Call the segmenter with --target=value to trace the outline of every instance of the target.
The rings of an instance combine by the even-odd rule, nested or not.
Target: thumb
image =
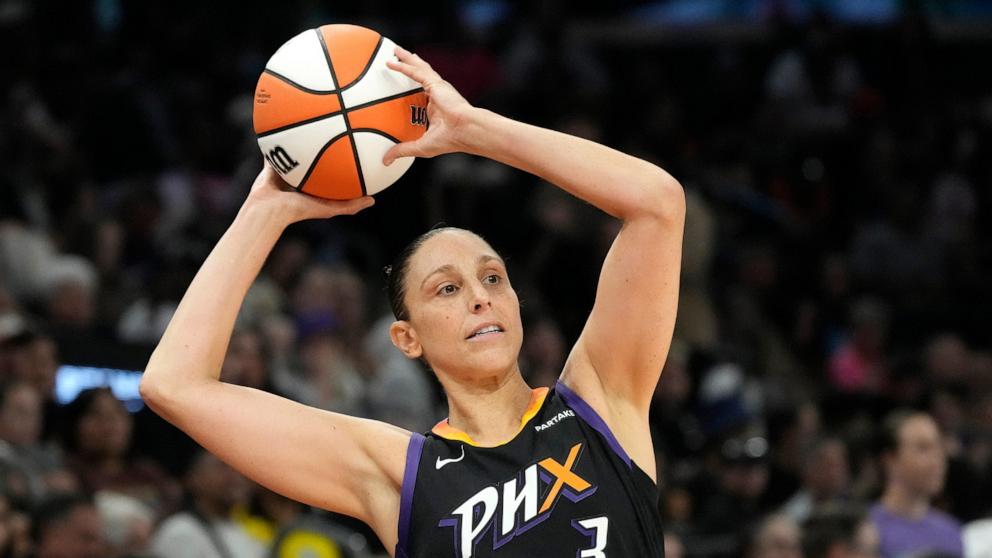
[[[404,142],[393,145],[385,154],[383,158],[383,164],[387,166],[391,165],[396,159],[402,157],[417,156],[419,153],[419,141],[411,141],[409,142]]]
[[[340,212],[344,214],[354,215],[360,211],[373,205],[376,201],[370,196],[365,196],[345,201],[339,209]]]

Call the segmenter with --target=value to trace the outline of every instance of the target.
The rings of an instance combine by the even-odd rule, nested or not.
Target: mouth
[[[472,332],[466,339],[470,340],[475,339],[481,339],[501,334],[505,331],[499,324],[484,324]]]

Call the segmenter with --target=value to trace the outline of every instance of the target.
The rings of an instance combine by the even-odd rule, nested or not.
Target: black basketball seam
[[[257,138],[261,138],[266,137],[274,134],[292,129],[299,126],[312,123],[344,113],[341,109],[327,114],[320,115],[293,123],[260,133],[256,133]]]
[[[395,143],[399,143],[401,141],[387,133],[377,129],[371,128],[355,128],[351,131],[354,133],[371,133],[379,135],[386,138]]]
[[[380,34],[376,45],[366,65],[358,76],[349,84],[343,87],[337,84],[342,92],[352,87],[360,82],[370,69],[383,43],[383,36]]]
[[[334,70],[330,54],[322,34],[318,29],[314,29],[322,48],[330,72],[336,86],[341,86]],[[363,196],[367,194],[364,175],[362,170],[356,142],[352,138],[351,145]],[[352,129],[350,123],[342,94],[339,88],[337,92],[346,128],[346,133],[350,135]]]
[[[305,192],[305,187],[309,178],[323,153],[334,143],[350,133],[347,131],[343,131],[330,139],[316,154],[308,167],[307,171],[302,179],[301,178],[300,184],[297,188],[300,192]]]
[[[337,89],[329,91],[321,91],[308,88],[295,82],[289,78],[278,73],[266,67],[262,72],[269,74],[293,87],[305,92],[317,95],[329,95],[334,94],[340,96],[339,92]],[[336,80],[334,85],[337,85]]]
[[[359,104],[345,109],[348,112],[360,110],[381,103],[390,101],[412,95],[418,93],[423,92],[423,87],[418,87],[418,88],[408,91],[396,94]]]

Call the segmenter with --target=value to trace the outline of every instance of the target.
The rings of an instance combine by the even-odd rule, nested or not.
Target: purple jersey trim
[[[608,426],[592,407],[562,382],[557,381],[555,388],[560,395],[563,401],[570,407],[591,427],[604,437],[611,449],[624,461],[628,468],[632,468],[632,460],[619,443]]]
[[[415,484],[417,478],[420,460],[426,438],[422,434],[412,433],[407,452],[405,469],[401,491],[401,496],[399,516],[397,549],[395,553],[398,558],[408,556],[408,541]]]

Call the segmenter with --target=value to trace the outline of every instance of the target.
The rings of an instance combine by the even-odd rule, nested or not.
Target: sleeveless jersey
[[[402,490],[396,558],[656,558],[664,556],[662,532],[657,505],[658,493],[654,482],[627,455],[598,413],[560,381],[553,389],[534,389],[529,408],[522,419],[520,432],[510,441],[497,447],[477,447],[467,435],[443,421],[426,435],[414,434],[409,443]]]

